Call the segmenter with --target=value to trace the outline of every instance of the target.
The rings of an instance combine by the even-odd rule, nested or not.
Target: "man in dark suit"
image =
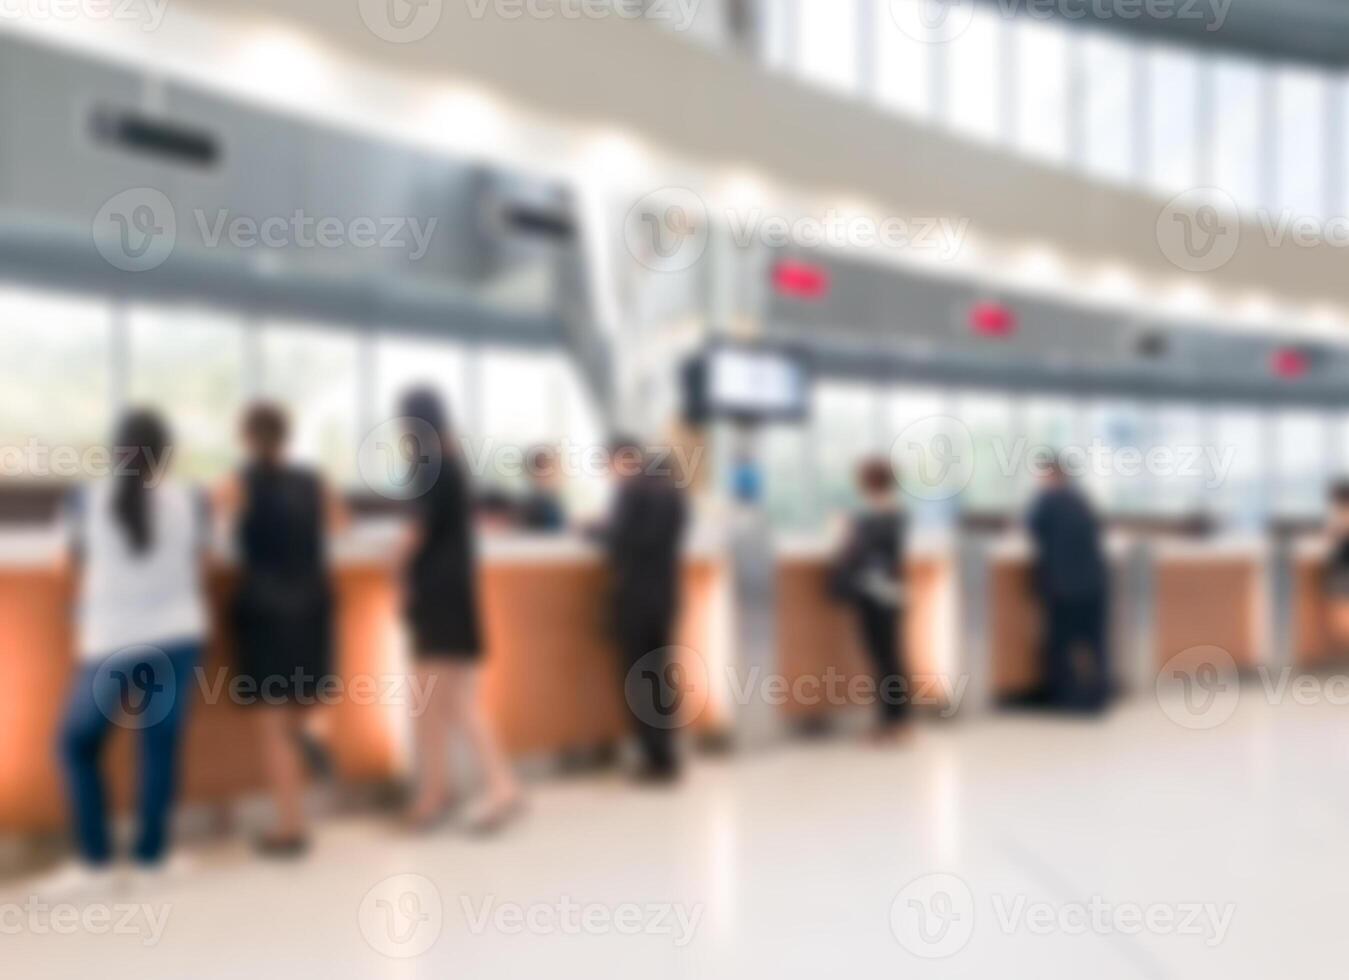
[[[1100,711],[1108,700],[1110,683],[1106,643],[1108,576],[1099,523],[1086,497],[1071,483],[1062,461],[1053,457],[1043,463],[1044,484],[1029,513],[1029,529],[1035,548],[1035,585],[1042,602],[1046,627],[1045,656],[1045,693],[1050,706],[1069,711]]]
[[[680,547],[686,520],[686,505],[682,494],[658,460],[655,467],[634,439],[625,437],[613,440],[609,453],[609,466],[617,485],[605,536],[611,578],[613,619],[625,675],[625,697],[644,758],[642,776],[655,782],[677,779],[679,766],[673,734],[678,724],[678,692],[669,650],[679,606],[681,572]]]

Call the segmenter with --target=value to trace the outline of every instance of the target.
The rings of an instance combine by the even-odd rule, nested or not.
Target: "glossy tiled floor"
[[[10,913],[0,940],[0,972],[7,976],[198,978],[257,976],[336,978],[767,977],[1305,978],[1342,976],[1349,947],[1349,706],[1279,704],[1246,697],[1234,717],[1212,731],[1192,731],[1173,724],[1154,702],[1134,702],[1100,725],[1006,716],[928,730],[906,751],[879,750],[843,741],[792,745],[759,755],[699,763],[682,789],[638,791],[610,777],[539,785],[527,820],[500,840],[480,844],[453,834],[408,840],[373,819],[330,824],[309,861],[293,866],[258,864],[237,845],[197,855],[198,868],[166,883],[109,895],[105,903],[145,903],[166,920],[155,944],[143,909],[134,934],[37,934]]]

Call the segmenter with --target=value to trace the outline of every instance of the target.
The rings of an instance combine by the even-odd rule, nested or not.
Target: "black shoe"
[[[261,855],[268,858],[280,860],[295,860],[303,857],[308,853],[310,846],[310,841],[308,837],[303,835],[292,837],[284,837],[264,836],[255,841],[255,850]]]
[[[680,779],[681,774],[679,765],[672,764],[646,764],[635,773],[634,780],[639,784],[647,786],[670,786],[676,784]]]

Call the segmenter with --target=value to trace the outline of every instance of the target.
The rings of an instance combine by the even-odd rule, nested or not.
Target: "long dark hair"
[[[434,486],[441,471],[445,466],[458,466],[458,457],[453,447],[453,431],[448,412],[439,394],[430,387],[416,387],[405,392],[400,401],[400,415],[412,423],[407,434],[416,440],[416,450],[423,458],[414,476],[417,493],[424,493]]]
[[[149,513],[149,492],[160,467],[164,464],[171,440],[168,427],[158,413],[145,409],[138,409],[126,413],[118,424],[113,442],[114,474],[113,509],[117,522],[136,554],[144,554],[153,544],[153,530]]]

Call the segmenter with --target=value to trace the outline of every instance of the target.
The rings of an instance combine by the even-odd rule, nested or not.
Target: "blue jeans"
[[[113,857],[104,785],[100,770],[100,761],[111,723],[136,730],[140,736],[139,834],[134,853],[138,861],[150,864],[162,859],[167,843],[167,827],[176,790],[178,746],[190,699],[192,677],[201,653],[201,645],[195,641],[155,648],[148,646],[133,648],[96,663],[82,666],[72,689],[60,735],[60,748],[73,812],[76,843],[83,858],[94,866],[109,863]]]

